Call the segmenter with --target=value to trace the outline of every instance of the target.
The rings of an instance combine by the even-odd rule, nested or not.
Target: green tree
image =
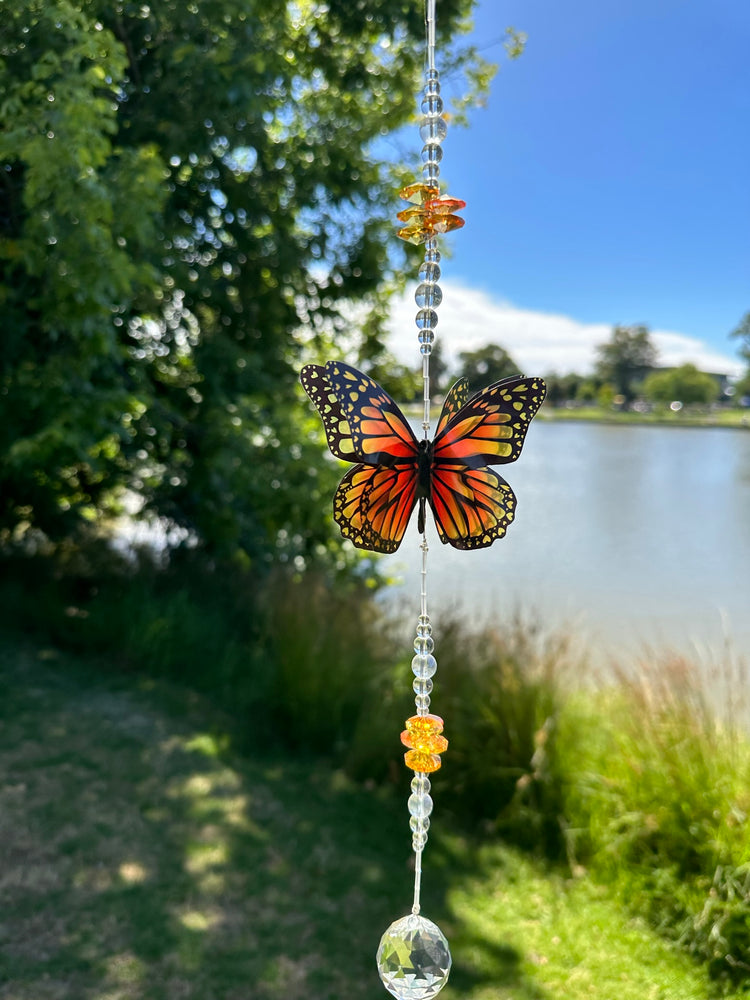
[[[684,404],[708,404],[716,401],[719,395],[720,389],[718,382],[710,375],[700,371],[692,364],[686,364],[671,370],[651,373],[644,381],[643,390],[645,397],[653,402],[666,403],[678,400]]]
[[[327,509],[334,469],[319,463],[320,434],[314,417],[301,402],[295,375],[303,353],[356,346],[368,364],[378,359],[385,286],[393,282],[393,193],[398,173],[372,154],[372,144],[410,119],[422,66],[422,16],[418,6],[385,0],[364,6],[335,0],[324,5],[270,4],[255,0],[167,1],[149,6],[99,0],[4,0],[0,44],[0,299],[4,333],[0,365],[0,532],[31,525],[58,539],[112,506],[125,486],[144,497],[146,512],[166,518],[215,552],[242,552],[250,560],[320,550],[329,540]],[[442,0],[439,29],[447,35],[463,25],[472,0]],[[351,335],[351,303],[362,303],[361,337]],[[452,61],[481,72],[482,63],[467,49]]]
[[[740,338],[742,342],[739,351],[740,355],[744,358],[748,365],[745,374],[737,383],[735,387],[735,399],[739,400],[750,396],[750,312],[747,312],[738,325],[729,336]]]
[[[473,393],[492,383],[520,373],[520,369],[503,347],[497,344],[489,344],[474,351],[463,352],[459,353],[460,367],[460,374],[468,379],[470,392]]]
[[[613,386],[616,393],[625,397],[626,402],[630,402],[636,396],[638,383],[643,380],[656,363],[657,351],[650,338],[647,327],[641,325],[628,327],[618,325],[613,328],[610,340],[596,347],[598,358],[596,365],[596,374],[599,379]]]

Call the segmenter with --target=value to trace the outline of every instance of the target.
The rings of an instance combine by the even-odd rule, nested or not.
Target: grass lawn
[[[5,1000],[370,1000],[387,996],[377,978],[373,958],[382,930],[409,909],[411,878],[405,772],[402,797],[356,787],[322,764],[288,759],[247,760],[221,738],[221,720],[185,693],[137,687],[132,678],[110,682],[91,679],[54,651],[0,645],[0,999]],[[448,759],[436,779],[434,827],[425,858],[424,913],[442,926],[452,945],[454,970],[443,1000],[591,1000],[696,1000],[710,993],[702,973],[585,880],[569,881],[503,846],[477,848],[440,828],[440,798],[451,795]]]

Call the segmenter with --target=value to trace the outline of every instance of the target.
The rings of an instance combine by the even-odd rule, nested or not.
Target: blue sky
[[[546,371],[590,367],[594,346],[614,323],[645,323],[653,330],[666,364],[691,358],[709,368],[737,366],[736,344],[727,336],[750,306],[750,4],[745,0],[591,0],[479,0],[473,38],[488,59],[501,62],[486,109],[472,112],[469,129],[449,128],[441,171],[449,192],[467,201],[465,229],[448,237],[452,255],[443,266],[444,303],[439,331],[454,352],[494,339],[506,344],[521,363]],[[510,64],[501,43],[507,24],[528,33],[526,53]],[[403,323],[413,307],[413,287],[393,315],[403,349]],[[478,326],[459,321],[472,312]],[[420,142],[414,137],[415,172]],[[451,94],[450,80],[444,80],[444,96]]]

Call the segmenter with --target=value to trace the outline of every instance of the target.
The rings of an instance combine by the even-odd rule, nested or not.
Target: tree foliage
[[[623,395],[626,401],[632,400],[637,394],[637,386],[654,366],[657,359],[657,351],[650,338],[647,327],[639,325],[629,327],[617,325],[613,329],[610,340],[596,347],[598,359],[596,365],[596,374],[601,381],[611,384],[617,393]]]
[[[719,395],[720,387],[716,379],[709,374],[699,371],[694,364],[686,364],[674,369],[650,373],[644,381],[643,390],[645,397],[653,402],[666,403],[678,401],[684,404],[708,404],[716,401]]]
[[[518,366],[503,347],[498,344],[489,344],[472,351],[461,352],[459,356],[460,362],[460,374],[468,379],[470,392],[473,393],[492,383],[511,376],[519,374],[520,370]]]
[[[297,402],[296,376],[300,355],[348,338],[352,301],[370,310],[358,345],[365,362],[377,360],[384,285],[393,277],[392,222],[394,171],[372,153],[373,143],[411,118],[422,65],[422,12],[418,5],[394,1],[267,4],[257,0],[169,1],[151,5],[97,0],[4,0],[0,55],[0,305],[4,322],[0,373],[0,532],[31,525],[58,539],[111,506],[125,487],[137,491],[149,512],[166,518],[214,551],[242,552],[251,559],[305,553],[328,543],[326,505],[335,470],[321,471],[316,423]],[[472,0],[442,0],[439,26],[447,35],[462,25]],[[469,50],[455,55],[454,65],[478,66]]]

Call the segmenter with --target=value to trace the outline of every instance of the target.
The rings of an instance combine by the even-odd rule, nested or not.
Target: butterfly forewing
[[[347,421],[337,397],[330,383],[325,367],[312,364],[303,367],[300,373],[300,382],[318,411],[323,422],[328,446],[334,456],[349,462],[362,461],[362,456],[357,454]]]
[[[418,447],[414,433],[398,407],[387,393],[372,379],[348,365],[337,362],[327,362],[326,373],[348,425],[359,461],[369,464],[391,466],[396,462],[412,461],[416,463]]]
[[[543,380],[518,376],[495,383],[471,397],[448,421],[436,436],[433,449],[435,463],[451,463],[477,468],[492,464],[502,464],[515,461],[520,454],[529,424],[543,401],[546,390]]]
[[[452,386],[445,398],[436,430],[436,437],[439,436],[444,428],[466,402],[469,397],[469,383],[467,378],[462,377]]]

